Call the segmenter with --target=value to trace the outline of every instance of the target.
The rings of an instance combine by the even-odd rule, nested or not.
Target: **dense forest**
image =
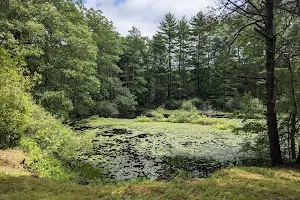
[[[141,177],[149,179],[168,179],[183,172],[190,172],[190,177],[205,177],[215,170],[234,164],[261,166],[276,166],[286,163],[300,163],[299,123],[300,79],[300,39],[300,4],[298,0],[219,0],[218,7],[206,12],[200,11],[190,19],[185,16],[178,17],[171,13],[166,13],[159,23],[155,35],[146,38],[137,27],[133,26],[126,36],[120,35],[114,25],[101,11],[86,7],[82,1],[64,0],[5,0],[0,2],[0,149],[19,147],[31,157],[23,161],[24,166],[39,176],[77,180],[86,183],[93,179],[115,179],[119,175],[121,181]],[[140,158],[127,173],[123,172],[127,166],[125,160],[133,157]],[[124,114],[131,114],[136,118],[129,121],[109,117],[120,117]],[[142,163],[144,168],[138,172],[134,170]],[[197,134],[209,134],[200,140]],[[121,148],[124,154],[116,157]],[[163,165],[151,164],[152,160]],[[196,155],[187,155],[193,150]],[[191,166],[181,166],[184,162]],[[171,134],[177,134],[178,140]],[[199,139],[200,144],[194,144]]]
[[[171,13],[166,14],[160,23],[156,34],[151,38],[143,37],[138,28],[134,27],[129,31],[127,37],[121,37],[116,31],[112,23],[108,21],[102,13],[93,9],[86,9],[80,2],[42,1],[38,3],[11,1],[10,9],[3,10],[1,24],[1,46],[12,55],[23,56],[27,64],[28,75],[36,78],[36,83],[32,91],[35,100],[50,112],[66,120],[72,118],[115,113],[131,112],[137,107],[155,107],[163,105],[171,109],[176,109],[182,100],[196,98],[218,109],[231,111],[238,108],[238,99],[246,93],[251,93],[253,97],[263,99],[264,87],[259,79],[251,79],[264,72],[264,46],[261,38],[254,32],[253,28],[249,28],[232,44],[234,35],[247,20],[235,15],[229,16],[224,19],[214,14],[204,14],[200,12],[191,19],[182,18],[178,19]]]

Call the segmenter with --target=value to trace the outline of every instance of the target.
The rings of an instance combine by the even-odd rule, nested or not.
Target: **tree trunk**
[[[292,69],[290,57],[288,57],[288,67],[290,75],[291,93],[291,94],[293,105],[291,116],[291,133],[290,131],[291,146],[292,160],[295,160],[296,158],[296,146],[295,142],[296,128],[297,110],[297,106],[295,90],[294,83],[294,78],[293,69]]]
[[[267,79],[266,83],[267,93],[267,119],[268,133],[270,148],[272,164],[274,166],[278,165],[283,163],[280,147],[278,129],[277,119],[276,112],[275,83],[275,52],[276,38],[274,28],[274,0],[266,0],[266,30],[267,34],[266,39],[266,61]]]
[[[178,78],[177,82],[178,80],[178,84],[177,87],[178,85],[177,91],[178,99],[181,99],[181,93],[180,86],[182,75],[181,77],[181,73],[182,57],[182,46],[180,43],[179,56],[178,71]]]
[[[169,100],[171,99],[172,81],[172,71],[171,56],[171,39],[169,35],[168,53],[168,73],[169,71],[168,76],[168,95],[167,99]]]

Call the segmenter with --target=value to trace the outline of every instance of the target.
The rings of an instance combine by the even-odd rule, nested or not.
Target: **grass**
[[[58,200],[62,199],[67,200],[76,199],[80,200],[89,199],[118,200],[124,199],[149,200],[161,199],[176,200],[228,199],[300,199],[300,173],[291,170],[283,169],[271,169],[251,167],[234,167],[216,172],[213,176],[206,179],[200,179],[184,180],[179,178],[169,182],[139,182],[113,185],[93,186],[82,186],[74,183],[49,179],[39,178],[34,178],[30,176],[20,175],[8,175],[0,172],[0,199],[7,200],[11,199],[18,200],[29,200],[33,199],[37,200],[41,199],[46,200]]]
[[[132,200],[200,200],[209,200],[226,199],[230,200],[237,199],[288,199],[300,199],[300,175],[299,171],[282,168],[237,167],[233,167],[220,170],[214,173],[211,177],[203,179],[189,179],[177,177],[171,181],[134,181],[123,183],[100,185],[90,185],[84,186],[71,182],[46,178],[40,178],[33,175],[21,167],[22,160],[27,158],[26,154],[19,150],[0,150],[0,200],[62,200],[71,200],[75,199],[80,200],[90,200],[94,199],[109,200],[119,200],[123,199]]]

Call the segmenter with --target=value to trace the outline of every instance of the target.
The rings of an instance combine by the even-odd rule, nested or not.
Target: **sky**
[[[178,18],[185,16],[189,19],[200,11],[206,12],[209,6],[214,7],[216,0],[82,0],[87,8],[94,8],[102,11],[108,20],[112,21],[117,30],[122,36],[126,36],[131,27],[134,26],[140,29],[142,35],[150,37],[154,35],[156,31],[160,21],[163,19],[164,15],[170,12]]]

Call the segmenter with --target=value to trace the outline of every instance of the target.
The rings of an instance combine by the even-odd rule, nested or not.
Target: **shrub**
[[[65,178],[70,176],[63,164],[63,160],[71,159],[71,156],[67,156],[68,154],[61,154],[62,150],[69,139],[72,135],[72,131],[58,120],[52,116],[39,106],[35,104],[31,95],[28,91],[33,86],[32,81],[29,77],[23,75],[27,71],[22,67],[26,64],[18,57],[13,58],[4,50],[0,48],[0,147],[5,148],[21,145],[22,148],[27,151],[30,156],[30,160],[27,160],[26,163],[30,169],[42,176],[48,177]]]
[[[126,96],[124,95],[118,95],[114,100],[114,101],[118,107],[118,110],[122,113],[128,112],[132,112],[135,111],[135,107],[137,104],[136,100],[135,102],[135,97],[130,92],[129,94],[129,90],[128,89],[128,94]]]
[[[192,98],[194,99],[190,99],[190,100],[194,106],[195,106],[199,109],[200,109],[203,107],[204,101],[202,99],[196,98]]]
[[[208,102],[204,102],[201,109],[202,113],[209,116],[213,115],[213,114],[215,111],[214,107]]]
[[[225,110],[231,112],[238,110],[240,110],[242,105],[241,106],[242,101],[241,103],[241,97],[239,96],[235,96],[237,97],[228,97],[226,100],[225,106]]]
[[[16,146],[18,145],[20,138],[23,132],[25,132],[29,121],[28,114],[31,108],[33,101],[30,94],[27,92],[31,87],[31,82],[29,77],[24,77],[25,69],[22,67],[26,64],[18,57],[13,58],[4,50],[0,48],[0,148],[6,148]]]
[[[195,109],[189,111],[187,110],[166,110],[162,108],[157,108],[156,110],[150,111],[150,113],[145,114],[152,117],[150,118],[151,117],[142,116],[137,118],[136,120],[140,122],[149,122],[153,121],[158,122],[182,123],[188,123],[206,125],[214,125],[215,128],[221,130],[225,130],[229,129],[238,128],[240,127],[240,122],[237,120],[218,118],[213,118],[208,116],[202,115],[201,115],[199,111]]]
[[[69,113],[74,109],[73,105],[72,100],[67,97],[64,91],[46,91],[40,96],[42,97],[39,97],[41,105],[45,108],[50,112],[55,115],[59,117],[63,120],[65,120],[69,119]]]
[[[195,110],[196,110],[198,109],[194,106],[192,101],[183,101],[181,107],[180,108],[184,110],[190,111]]]
[[[267,132],[267,128],[264,114],[265,112],[265,107],[257,98],[253,98],[250,94],[245,94],[242,99],[242,109],[236,113],[243,121],[242,127],[235,127],[234,131],[237,133],[243,133],[246,137],[243,146],[243,151],[248,152],[254,153],[258,158],[262,158],[265,160],[269,160],[269,153]],[[253,135],[257,136],[253,140]]]
[[[138,103],[137,104],[136,98],[130,91],[127,87],[124,87],[122,82],[118,79],[116,79],[112,78],[111,80],[110,78],[110,87],[112,90],[110,93],[109,100],[117,105],[119,112],[123,113],[135,111],[135,107]]]
[[[100,116],[108,116],[120,114],[119,113],[118,107],[116,103],[113,103],[109,101],[100,101],[102,102],[97,102],[95,106],[96,114],[98,114]]]
[[[182,104],[182,101],[180,100],[167,100],[164,105],[165,108],[169,110],[175,110],[180,108]]]
[[[61,124],[61,122],[53,117],[48,113],[44,109],[37,105],[33,105],[31,110],[29,114],[29,122],[28,127],[25,134],[23,135],[21,144],[22,148],[28,152],[30,156],[29,164],[30,168],[41,176],[47,177],[64,178],[69,178],[70,176],[67,171],[63,164],[65,160],[71,159],[71,154],[67,154],[63,150],[65,146],[70,139],[73,134],[70,128],[66,126]]]

